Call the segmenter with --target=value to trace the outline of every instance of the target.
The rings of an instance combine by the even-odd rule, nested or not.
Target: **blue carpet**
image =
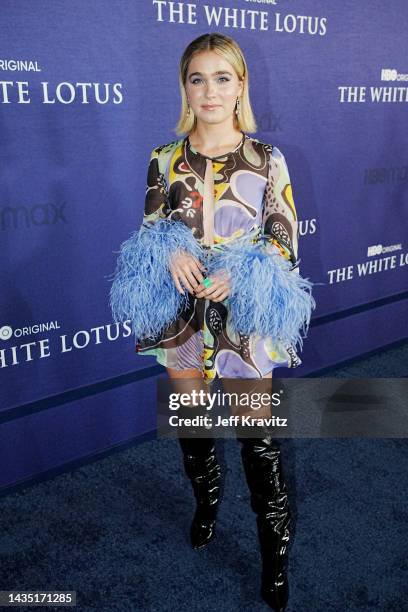
[[[240,445],[234,440],[217,440],[217,446],[225,477],[224,497],[219,515],[216,539],[205,549],[193,552],[189,543],[189,525],[195,506],[189,482],[184,474],[178,441],[161,439],[148,441],[47,481],[6,496],[0,500],[0,589],[77,590],[77,610],[120,611],[239,611],[258,612],[270,610],[259,597],[259,558],[255,518],[250,506],[239,453]],[[290,593],[288,612],[387,612],[408,610],[408,443],[403,439],[348,440],[282,439],[283,462],[293,515],[292,542],[289,567]],[[385,377],[406,376],[408,345],[375,355],[345,368],[332,369],[324,375],[335,377]]]

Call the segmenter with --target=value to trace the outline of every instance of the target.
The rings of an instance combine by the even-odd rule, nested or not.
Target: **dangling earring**
[[[237,98],[236,107],[235,111],[237,116],[238,118],[240,114],[240,102],[239,98]]]

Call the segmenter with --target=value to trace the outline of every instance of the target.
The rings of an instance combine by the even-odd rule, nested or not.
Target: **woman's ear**
[[[241,96],[243,94],[244,86],[244,82],[245,78],[243,76],[240,80],[240,91],[239,95]]]

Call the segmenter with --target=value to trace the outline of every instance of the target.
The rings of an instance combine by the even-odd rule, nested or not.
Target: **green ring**
[[[203,285],[207,288],[209,288],[212,284],[212,280],[208,278],[205,278],[203,281]]]

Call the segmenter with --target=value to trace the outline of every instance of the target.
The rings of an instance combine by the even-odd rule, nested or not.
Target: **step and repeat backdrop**
[[[287,159],[300,225],[300,273],[316,282],[314,322],[301,354],[303,365],[292,372],[280,367],[277,374],[299,376],[402,339],[406,334],[407,245],[408,125],[408,40],[406,36],[408,5],[404,0],[329,3],[317,0],[174,2],[152,0],[36,0],[3,0],[1,6],[2,32],[0,43],[0,218],[1,261],[0,358],[2,428],[0,434],[4,455],[10,439],[22,444],[34,436],[37,449],[49,430],[51,417],[60,434],[53,437],[54,453],[65,446],[61,430],[69,431],[73,413],[57,401],[40,414],[24,405],[85,389],[82,410],[76,406],[76,429],[83,418],[95,437],[93,452],[149,429],[153,422],[148,400],[140,406],[140,389],[113,389],[108,396],[98,387],[93,398],[86,388],[156,364],[155,358],[137,356],[128,327],[112,322],[107,296],[119,246],[142,221],[148,159],[152,148],[177,138],[174,129],[179,116],[178,61],[188,42],[206,32],[222,32],[238,40],[249,66],[250,97],[259,128],[254,137],[278,146]],[[90,452],[85,435],[81,449],[74,430],[69,451],[58,462]],[[50,463],[48,454],[29,456],[34,473]],[[103,423],[94,421],[104,410],[109,411]]]

